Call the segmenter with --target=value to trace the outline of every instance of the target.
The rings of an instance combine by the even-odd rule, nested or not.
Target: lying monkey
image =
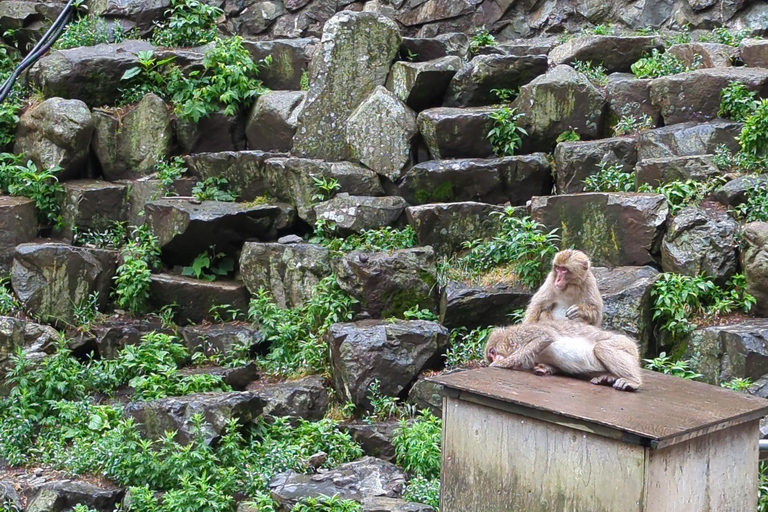
[[[546,320],[533,324],[526,324],[497,328],[492,331],[486,344],[485,355],[491,366],[518,369],[533,369],[537,375],[550,375],[560,371],[566,374],[592,376],[591,383],[610,385],[619,390],[630,391],[637,390],[641,384],[641,371],[637,346],[631,338],[618,333],[604,330],[578,321],[568,320]]]

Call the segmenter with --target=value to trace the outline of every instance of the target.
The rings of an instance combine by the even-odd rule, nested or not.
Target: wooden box
[[[441,512],[754,512],[757,504],[759,419],[768,413],[768,400],[645,370],[643,387],[637,393],[623,392],[570,377],[556,376],[540,377],[527,372],[493,368],[485,368],[431,378],[444,387]]]

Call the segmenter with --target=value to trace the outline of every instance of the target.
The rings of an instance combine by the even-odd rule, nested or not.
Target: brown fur
[[[532,298],[526,311],[523,323],[534,323],[544,320],[577,319],[591,325],[598,326],[602,325],[603,303],[594,275],[591,270],[591,264],[587,255],[580,251],[568,249],[557,253],[554,258],[552,268],[545,281]],[[563,289],[555,287],[556,275],[555,266],[568,268],[567,285]]]
[[[545,320],[534,324],[525,324],[494,329],[490,335],[485,348],[486,359],[493,366],[518,369],[533,369],[537,375],[548,375],[561,371],[568,374],[590,376],[592,384],[606,384],[620,390],[637,390],[642,383],[642,377],[637,346],[634,340],[620,333],[605,330],[573,320]]]

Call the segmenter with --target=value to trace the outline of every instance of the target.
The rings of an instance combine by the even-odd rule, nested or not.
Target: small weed
[[[439,478],[440,473],[441,455],[442,421],[426,410],[422,410],[418,416],[410,421],[404,418],[400,420],[400,427],[396,430],[392,443],[395,448],[396,462],[406,470],[417,476],[421,476],[429,480]]]
[[[768,99],[761,99],[757,104],[753,113],[746,118],[745,123],[737,139],[741,147],[741,151],[759,157],[768,157]]]
[[[694,380],[702,377],[702,375],[691,370],[689,361],[684,360],[672,361],[670,357],[668,357],[664,351],[659,356],[653,359],[644,359],[647,369],[674,376],[690,380]]]
[[[151,270],[160,264],[160,252],[157,239],[145,225],[137,228],[133,228],[131,238],[121,251],[122,264],[118,267],[115,277],[115,302],[118,307],[127,309],[133,313],[143,313],[147,308],[150,294]]]
[[[219,277],[227,276],[234,271],[234,260],[223,253],[216,253],[212,246],[209,250],[202,252],[196,256],[191,265],[183,267],[182,275],[193,277],[196,279],[207,281],[213,281]]]
[[[768,221],[768,184],[755,178],[753,186],[746,191],[746,202],[736,206],[732,211],[733,215],[739,220],[743,222]]]
[[[414,247],[417,243],[415,231],[409,226],[399,229],[387,226],[376,229],[364,230],[358,234],[354,234],[346,238],[331,238],[327,236],[327,229],[324,223],[318,220],[316,224],[314,237],[310,239],[310,243],[318,243],[329,249],[334,255],[358,250],[362,251],[379,252],[390,251]]]
[[[512,156],[522,145],[522,140],[521,135],[527,135],[526,130],[518,125],[518,120],[524,115],[521,113],[517,113],[515,108],[502,107],[488,115],[494,121],[494,125],[487,135],[493,148],[494,152],[497,156]]]
[[[294,512],[362,512],[362,505],[354,500],[341,498],[337,494],[331,497],[323,495],[315,497],[306,497],[299,499],[295,506],[291,510]]]
[[[431,311],[426,309],[419,309],[419,305],[417,305],[403,312],[403,318],[406,320],[416,320],[437,321],[438,317]]]
[[[0,316],[14,316],[21,311],[21,305],[15,296],[13,292],[8,286],[10,282],[10,276],[5,276],[0,277]]]
[[[378,379],[375,379],[369,384],[367,396],[373,409],[372,413],[366,417],[367,422],[384,421],[405,417],[413,414],[413,409],[400,403],[399,398],[383,395],[380,390],[380,383]]]
[[[729,381],[721,383],[720,386],[724,388],[729,389],[733,391],[745,393],[753,383],[749,378],[734,378]]]
[[[744,173],[752,173],[761,171],[768,167],[768,155],[764,156],[758,156],[748,152],[739,151],[733,155],[726,145],[719,145],[715,151],[713,162],[720,170]]]
[[[607,167],[605,162],[599,163],[599,171],[584,180],[584,192],[633,192],[635,188],[635,176],[634,172],[627,173],[623,171],[623,164],[613,164]]]
[[[237,194],[227,190],[228,184],[228,180],[222,177],[210,177],[201,182],[197,182],[192,191],[193,197],[199,201],[211,201],[234,202],[237,198]]]
[[[571,66],[578,72],[584,75],[595,85],[599,87],[605,86],[608,82],[608,78],[604,66],[601,64],[594,65],[591,61],[584,62],[580,61],[574,61]]]
[[[157,174],[157,179],[160,180],[163,186],[166,190],[173,186],[175,181],[181,178],[185,173],[187,169],[183,157],[175,157],[170,160],[163,160],[157,163],[154,168]]]
[[[692,71],[702,66],[702,59],[700,55],[696,55],[691,65],[687,66],[674,55],[667,53],[660,53],[657,49],[653,49],[651,55],[643,58],[632,64],[631,69],[634,75],[638,78],[654,78]]]
[[[446,368],[450,370],[467,366],[484,361],[484,350],[488,335],[489,335],[493,327],[479,328],[469,331],[466,327],[462,327],[451,330],[451,342],[446,354]]]
[[[690,24],[685,24],[679,31],[670,36],[666,37],[666,43],[667,47],[677,44],[686,44],[692,41],[690,30]]]
[[[610,24],[599,24],[592,27],[585,27],[581,29],[581,34],[586,35],[615,35],[615,28]]]
[[[500,102],[505,103],[511,103],[519,94],[519,88],[515,89],[501,88],[503,89],[491,89],[491,92],[497,97]]]
[[[114,23],[111,28],[104,18],[91,15],[78,17],[78,19],[68,24],[66,30],[56,41],[53,48],[58,50],[88,46],[94,46],[103,43],[119,43],[126,39],[126,35],[119,23]]]
[[[311,176],[311,177],[318,192],[312,196],[312,201],[322,202],[331,199],[341,187],[340,183],[334,178],[321,177]]]
[[[642,114],[639,119],[632,115],[624,115],[618,120],[614,128],[614,136],[620,136],[635,135],[641,132],[649,130],[654,128],[654,123],[652,118],[646,114]]]
[[[692,180],[680,181],[673,181],[654,187],[648,184],[643,184],[638,187],[638,192],[651,193],[660,193],[666,197],[671,216],[675,214],[685,207],[699,203],[711,195],[717,189],[725,183],[724,177],[716,176],[703,181]]]
[[[747,89],[743,83],[736,81],[731,81],[720,93],[721,104],[718,116],[729,118],[735,121],[742,122],[754,114],[758,106],[758,101],[755,99],[756,93]]]
[[[129,236],[129,232],[127,222],[112,221],[109,228],[102,230],[91,230],[79,231],[75,226],[73,229],[73,245],[91,247],[101,249],[118,250],[126,244]]]
[[[26,166],[20,164],[23,157],[5,153],[0,156],[0,190],[14,196],[22,196],[34,200],[37,212],[38,220],[41,224],[59,227],[63,224],[60,213],[60,203],[59,199],[64,189],[58,181],[56,174],[60,172],[61,168],[57,166],[40,171],[31,160],[27,161]]]
[[[300,80],[300,90],[304,91],[308,91],[310,87],[310,84],[309,75],[306,69],[305,68],[302,73]]]
[[[470,52],[473,54],[477,53],[478,49],[482,47],[495,45],[495,39],[486,28],[478,27],[474,28],[474,33],[470,41]]]
[[[230,322],[234,322],[240,319],[244,319],[245,315],[243,312],[229,304],[221,304],[217,305],[214,305],[208,310],[214,322],[219,323]]]
[[[157,314],[157,316],[160,320],[162,327],[166,329],[175,329],[176,327],[175,317],[177,313],[179,306],[176,302],[162,306]]]
[[[99,314],[99,292],[93,292],[78,303],[74,304],[73,317],[76,327],[84,331],[88,331],[91,325],[97,318]]]
[[[422,476],[415,476],[408,482],[403,491],[403,499],[407,501],[425,504],[431,506],[435,511],[439,511],[440,499],[440,478],[428,480]]]
[[[573,142],[580,141],[581,138],[576,129],[571,129],[562,133],[557,137],[556,141],[557,143],[568,142]]]
[[[741,43],[743,39],[751,37],[749,29],[744,29],[734,32],[724,27],[718,27],[711,30],[711,32],[700,35],[698,39],[701,42],[709,42],[723,44],[735,47],[738,47]]]
[[[204,45],[214,40],[217,35],[216,21],[223,13],[222,9],[198,0],[171,0],[171,8],[166,12],[168,19],[160,23],[156,23],[152,41],[156,46],[167,47],[183,47]]]

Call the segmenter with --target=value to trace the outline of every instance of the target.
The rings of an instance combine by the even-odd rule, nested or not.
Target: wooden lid
[[[768,414],[768,400],[715,386],[649,371],[643,371],[643,385],[638,392],[622,392],[607,386],[592,385],[588,381],[566,376],[536,376],[531,372],[494,368],[483,368],[433,377],[427,380],[443,385],[445,395],[532,417],[623,440],[628,443],[659,448],[763,417]]]

